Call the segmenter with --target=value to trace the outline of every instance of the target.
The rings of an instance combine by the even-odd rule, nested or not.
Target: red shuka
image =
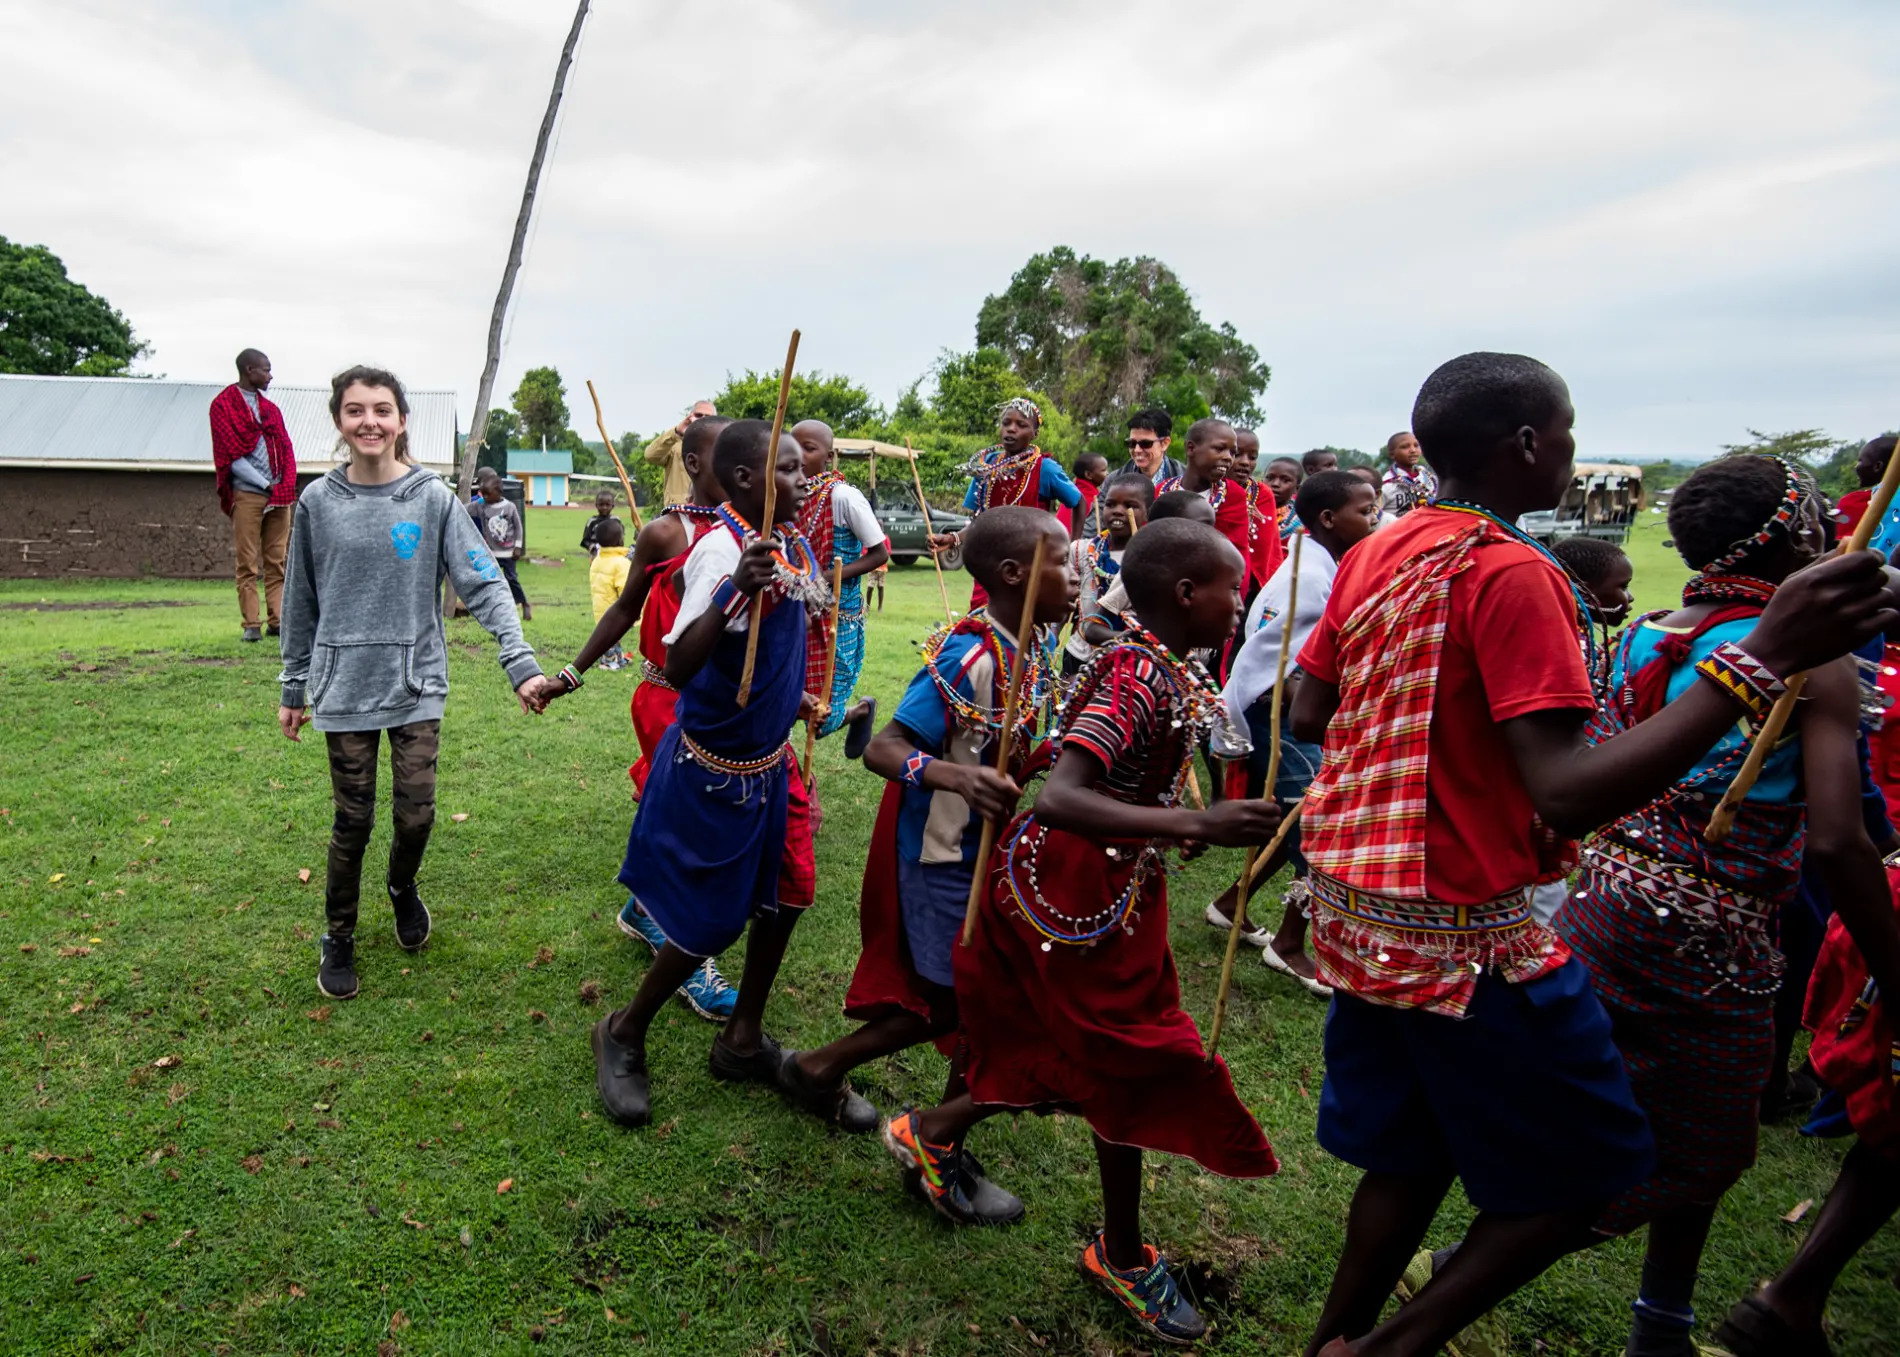
[[[1255,587],[1264,586],[1285,559],[1285,545],[1278,528],[1279,512],[1273,492],[1263,483],[1251,481],[1245,483],[1251,533],[1250,555],[1251,563],[1251,579]]]
[[[676,577],[699,537],[718,523],[716,519],[685,514],[675,514],[688,531],[687,548],[675,556],[648,568],[648,591],[639,622],[638,649],[646,665],[631,698],[630,713],[641,753],[629,771],[635,786],[636,800],[643,790],[651,767],[651,757],[668,727],[673,724],[678,692],[653,676],[664,668],[667,653],[663,640],[675,623],[682,602]]]
[[[1832,919],[1807,991],[1804,1024],[1814,1033],[1809,1059],[1822,1081],[1845,1100],[1848,1120],[1861,1141],[1890,1155],[1900,1151],[1900,1046],[1891,1007],[1900,997],[1881,995],[1871,1004],[1864,1001],[1871,977],[1863,957],[1838,916]],[[1900,889],[1900,866],[1888,869],[1889,889]]]
[[[261,437],[265,442],[273,483],[268,502],[274,507],[294,504],[297,496],[296,465],[293,448],[280,409],[261,392],[257,393],[259,416],[253,417],[237,383],[222,389],[208,407],[217,490],[223,512],[228,516],[233,512],[235,490],[230,471],[231,462],[251,455]]]
[[[870,1022],[905,1012],[926,1019],[949,1016],[932,1013],[931,995],[941,989],[931,985],[916,972],[905,937],[899,895],[897,829],[903,786],[887,782],[869,847],[861,892],[860,917],[861,952],[844,1002],[844,1015],[858,1022]],[[953,1033],[936,1043],[947,1057],[953,1052],[958,1037]]]

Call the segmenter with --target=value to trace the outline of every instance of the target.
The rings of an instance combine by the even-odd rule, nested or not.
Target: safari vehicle
[[[867,497],[890,542],[892,563],[909,566],[928,553],[928,530],[940,533],[960,532],[970,524],[967,517],[931,508],[928,523],[918,504],[907,466],[895,475],[887,474],[880,484],[877,465],[881,458],[907,462],[914,456],[909,449],[873,440],[840,438],[835,444],[839,457],[868,460],[870,473]],[[953,548],[939,555],[940,562],[947,570],[961,567],[960,548]]]
[[[1519,519],[1518,527],[1547,545],[1572,536],[1594,537],[1620,544],[1627,539],[1631,526],[1644,505],[1642,470],[1636,465],[1580,462],[1574,466],[1572,484],[1555,510],[1527,513]]]

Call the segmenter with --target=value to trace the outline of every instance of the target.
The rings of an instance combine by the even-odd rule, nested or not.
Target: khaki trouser
[[[237,490],[234,496],[232,519],[236,559],[236,584],[244,628],[259,627],[257,581],[261,574],[264,583],[268,623],[273,628],[280,626],[286,555],[295,506],[271,507],[265,494]]]

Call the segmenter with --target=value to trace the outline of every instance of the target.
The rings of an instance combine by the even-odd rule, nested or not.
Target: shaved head
[[[1174,598],[1176,582],[1185,579],[1201,585],[1215,581],[1225,563],[1239,558],[1233,546],[1211,525],[1182,518],[1154,519],[1132,539],[1122,562],[1120,578],[1132,604],[1138,610],[1167,608]]]
[[[828,452],[834,444],[834,433],[831,426],[820,420],[812,419],[798,422],[788,432],[804,447],[808,438],[820,444]]]
[[[996,590],[1001,565],[1013,559],[1026,567],[1033,559],[1037,541],[1060,529],[1060,524],[1053,516],[1043,511],[1022,506],[999,506],[979,514],[964,535],[962,548],[965,568],[987,590]]]

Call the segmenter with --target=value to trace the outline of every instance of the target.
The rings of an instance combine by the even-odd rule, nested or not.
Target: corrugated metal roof
[[[64,377],[0,374],[0,465],[88,464],[210,470],[212,462],[207,411],[211,400],[227,383],[156,379]],[[329,387],[271,386],[267,397],[281,408],[301,470],[319,471],[331,464],[337,435],[328,411]],[[456,461],[456,401],[454,391],[409,391],[408,435],[413,458],[430,469],[448,471]]]
[[[510,475],[525,473],[544,474],[571,474],[573,469],[571,452],[565,449],[543,452],[539,450],[510,449],[507,454],[507,463]]]

